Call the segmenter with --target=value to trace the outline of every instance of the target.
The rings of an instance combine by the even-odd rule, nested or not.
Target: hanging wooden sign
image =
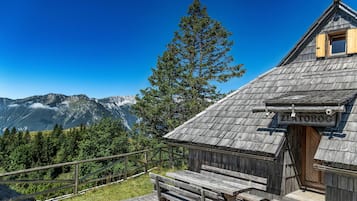
[[[337,119],[337,115],[336,113],[332,115],[328,115],[325,113],[296,113],[294,118],[291,115],[291,113],[278,113],[278,123],[281,125],[289,125],[293,124],[298,125],[315,126],[322,127],[332,127],[336,126]]]

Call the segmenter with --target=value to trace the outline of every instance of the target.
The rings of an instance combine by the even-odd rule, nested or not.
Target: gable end
[[[299,41],[289,53],[283,59],[277,66],[280,66],[295,62],[312,61],[317,59],[316,54],[316,36],[319,34],[329,33],[335,31],[341,30],[345,30],[357,27],[357,13],[351,8],[344,4],[340,2],[336,2],[329,7],[323,14],[309,29],[306,33]]]

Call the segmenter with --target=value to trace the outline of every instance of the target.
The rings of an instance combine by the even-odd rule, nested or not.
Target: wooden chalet
[[[211,106],[202,112],[164,136],[168,144],[176,146],[183,146],[189,149],[189,169],[193,171],[199,171],[202,165],[206,165],[240,172],[260,177],[267,178],[267,189],[263,192],[253,192],[269,198],[278,198],[300,189],[324,193],[326,201],[357,201],[357,104],[356,100],[357,88],[357,12],[340,1],[335,0],[332,4],[310,28],[296,45],[277,66]]]

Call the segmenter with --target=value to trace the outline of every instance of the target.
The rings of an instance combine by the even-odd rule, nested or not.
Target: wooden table
[[[218,193],[223,194],[226,199],[227,197],[227,200],[234,200],[237,194],[238,194],[242,192],[251,190],[253,188],[250,186],[246,185],[235,182],[228,181],[215,178],[214,175],[210,176],[195,172],[191,171],[183,170],[185,171],[180,171],[176,172],[168,173],[166,175],[177,180],[178,180],[200,187],[205,188]]]

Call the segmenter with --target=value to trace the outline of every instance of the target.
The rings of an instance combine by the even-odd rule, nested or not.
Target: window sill
[[[321,59],[332,59],[339,58],[343,58],[351,56],[351,54],[348,54],[345,53],[341,54],[336,54],[328,56],[327,56]],[[319,59],[321,58],[316,58]]]

